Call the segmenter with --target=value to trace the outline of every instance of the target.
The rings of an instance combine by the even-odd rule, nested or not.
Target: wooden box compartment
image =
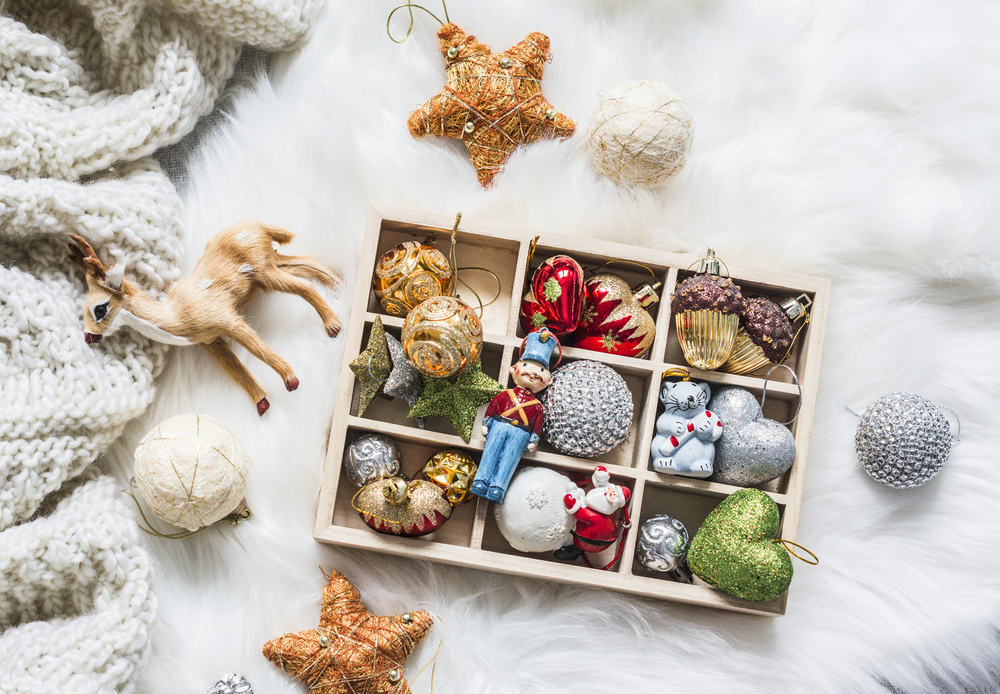
[[[634,558],[639,525],[650,516],[665,513],[680,519],[692,535],[715,506],[738,487],[698,479],[661,475],[651,470],[648,451],[662,407],[658,398],[663,371],[677,367],[688,368],[693,379],[745,388],[761,400],[766,369],[747,375],[699,371],[688,366],[682,357],[668,299],[677,283],[690,275],[696,257],[593,240],[563,236],[463,218],[457,237],[456,257],[462,277],[487,303],[497,291],[491,275],[471,268],[488,268],[502,281],[499,299],[484,309],[483,371],[510,387],[508,368],[516,360],[524,333],[519,324],[519,307],[535,266],[552,255],[565,253],[592,270],[612,261],[632,261],[599,269],[622,276],[631,286],[659,280],[661,301],[648,308],[658,326],[652,347],[641,359],[566,347],[563,364],[588,358],[611,366],[623,377],[633,396],[634,418],[627,440],[611,451],[590,460],[563,455],[543,440],[535,452],[524,454],[521,466],[540,466],[588,476],[596,464],[606,465],[615,482],[630,488],[633,526],[625,538],[620,560],[606,572],[586,566],[582,558],[573,563],[558,562],[549,554],[523,554],[512,549],[497,529],[493,503],[477,498],[455,509],[451,518],[439,531],[417,539],[380,534],[365,526],[351,504],[356,490],[340,469],[345,447],[357,436],[372,431],[393,437],[401,449],[404,475],[416,477],[429,457],[442,448],[462,448],[478,461],[485,443],[479,428],[486,405],[481,406],[469,443],[462,440],[446,418],[428,417],[426,430],[407,417],[407,403],[376,398],[362,417],[357,416],[358,386],[348,364],[364,347],[376,316],[380,316],[387,332],[398,338],[404,319],[387,315],[375,298],[370,278],[380,255],[402,241],[421,241],[432,232],[438,233],[437,247],[447,255],[455,217],[375,204],[370,208],[355,290],[355,305],[347,327],[345,355],[331,430],[314,535],[319,541],[480,569],[610,589],[656,598],[770,616],[784,614],[788,594],[766,604],[740,600],[696,580],[694,584],[677,583],[644,568]],[[789,428],[796,440],[796,459],[787,474],[760,487],[777,501],[782,517],[780,537],[795,540],[819,371],[830,285],[828,280],[729,264],[730,274],[748,296],[765,296],[779,301],[806,293],[812,300],[810,320],[802,330],[786,363],[794,369],[801,383],[802,398],[786,369],[776,369],[767,385],[764,416],[784,422],[800,411]],[[458,295],[475,308],[479,303],[468,287],[458,284]],[[603,566],[615,555],[611,552],[591,559]]]

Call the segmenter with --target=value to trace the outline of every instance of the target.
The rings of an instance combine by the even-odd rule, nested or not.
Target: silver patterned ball
[[[219,677],[215,684],[206,691],[205,694],[253,694],[252,688],[249,682],[242,676],[234,672],[230,671]]]
[[[345,452],[342,466],[352,484],[359,488],[379,478],[399,474],[401,457],[396,443],[388,437],[380,434],[366,434],[354,439]]]
[[[552,382],[541,398],[544,410],[543,436],[556,449],[568,455],[587,458],[602,455],[621,443],[626,437],[632,422],[634,407],[632,396],[623,378],[609,366],[593,361],[585,360],[571,363],[552,371]]]
[[[719,417],[723,424],[723,434],[715,445],[714,471],[709,480],[741,487],[756,486],[780,477],[792,466],[795,458],[796,446],[794,437],[789,429],[779,422],[764,417],[759,403],[752,393],[742,388],[728,386],[718,389],[708,404],[708,409]]]
[[[666,573],[677,580],[690,580],[690,573],[686,565],[686,558],[690,543],[690,538],[686,527],[677,519],[665,514],[651,516],[641,525],[636,546],[636,557],[640,564],[650,571],[661,573]]]
[[[882,396],[866,409],[856,430],[855,445],[862,466],[873,479],[888,486],[899,489],[916,487],[925,483],[938,473],[949,457],[952,441],[950,426],[940,409],[927,399],[911,393],[898,392]]]

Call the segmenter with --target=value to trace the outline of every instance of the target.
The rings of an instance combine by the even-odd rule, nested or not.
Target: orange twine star
[[[309,686],[309,691],[318,694],[409,694],[409,684],[403,677],[403,663],[434,622],[430,615],[423,611],[391,616],[376,616],[367,611],[358,592],[341,573],[333,572],[323,593],[319,628],[284,635],[267,642],[263,648],[263,655],[273,663]]]
[[[575,123],[545,100],[540,85],[545,62],[551,61],[549,37],[539,32],[530,33],[524,40],[502,53],[493,55],[490,48],[452,23],[442,25],[437,34],[446,63],[447,84],[439,93],[410,115],[407,125],[414,138],[430,134],[456,138],[465,142],[482,186],[487,188],[495,176],[499,174],[510,155],[519,145],[532,143],[544,137],[569,137],[575,132]]]

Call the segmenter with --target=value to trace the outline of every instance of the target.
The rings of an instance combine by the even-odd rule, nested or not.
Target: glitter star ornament
[[[545,100],[540,87],[545,62],[551,60],[549,37],[536,31],[508,50],[498,54],[453,23],[441,25],[437,33],[446,64],[447,84],[439,93],[410,115],[407,126],[414,137],[429,135],[453,137],[465,142],[482,187],[487,187],[500,172],[512,152],[520,145],[532,143],[544,137],[570,137],[575,131],[575,123]]]
[[[312,694],[408,694],[411,690],[404,676],[404,662],[432,626],[433,620],[426,611],[411,612],[390,616],[377,616],[368,612],[357,591],[341,573],[333,572],[323,590],[320,622],[317,628],[281,636],[265,643],[262,654],[270,661],[306,684]]]
[[[420,373],[406,360],[402,344],[392,335],[386,334],[387,344],[391,359],[392,367],[387,379],[383,387],[386,395],[403,399],[412,408],[425,387]],[[426,418],[417,418],[417,424],[421,429],[425,428]]]
[[[478,408],[482,405],[490,402],[503,388],[497,381],[483,373],[481,363],[478,359],[467,371],[452,379],[424,378],[425,387],[417,402],[409,412],[409,417],[443,416],[448,418],[461,436],[467,443],[470,439]]]
[[[366,348],[350,364],[351,369],[358,379],[360,383],[358,410],[358,416],[361,416],[376,396],[389,398],[384,391],[384,385],[392,369],[392,363],[387,343],[385,331],[380,316],[375,317]]]
[[[709,514],[692,540],[687,559],[690,570],[701,579],[727,593],[742,599],[754,601],[768,601],[776,599],[789,588],[793,571],[790,554],[783,546],[773,541],[779,530],[780,518],[777,505],[771,497],[759,490],[751,488],[738,491],[728,497]]]
[[[939,472],[949,457],[952,443],[950,425],[940,409],[927,399],[911,393],[898,392],[883,396],[866,409],[857,428],[855,442],[861,465],[872,478],[881,483],[897,489],[917,487],[927,482]]]

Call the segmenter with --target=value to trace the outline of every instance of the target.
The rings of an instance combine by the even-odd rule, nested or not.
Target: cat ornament
[[[659,473],[701,478],[712,476],[716,442],[723,434],[723,425],[718,416],[705,409],[711,395],[710,387],[707,383],[690,381],[672,382],[664,380],[661,385],[660,400],[666,409],[656,420],[656,435],[652,442],[650,452],[653,470]]]

